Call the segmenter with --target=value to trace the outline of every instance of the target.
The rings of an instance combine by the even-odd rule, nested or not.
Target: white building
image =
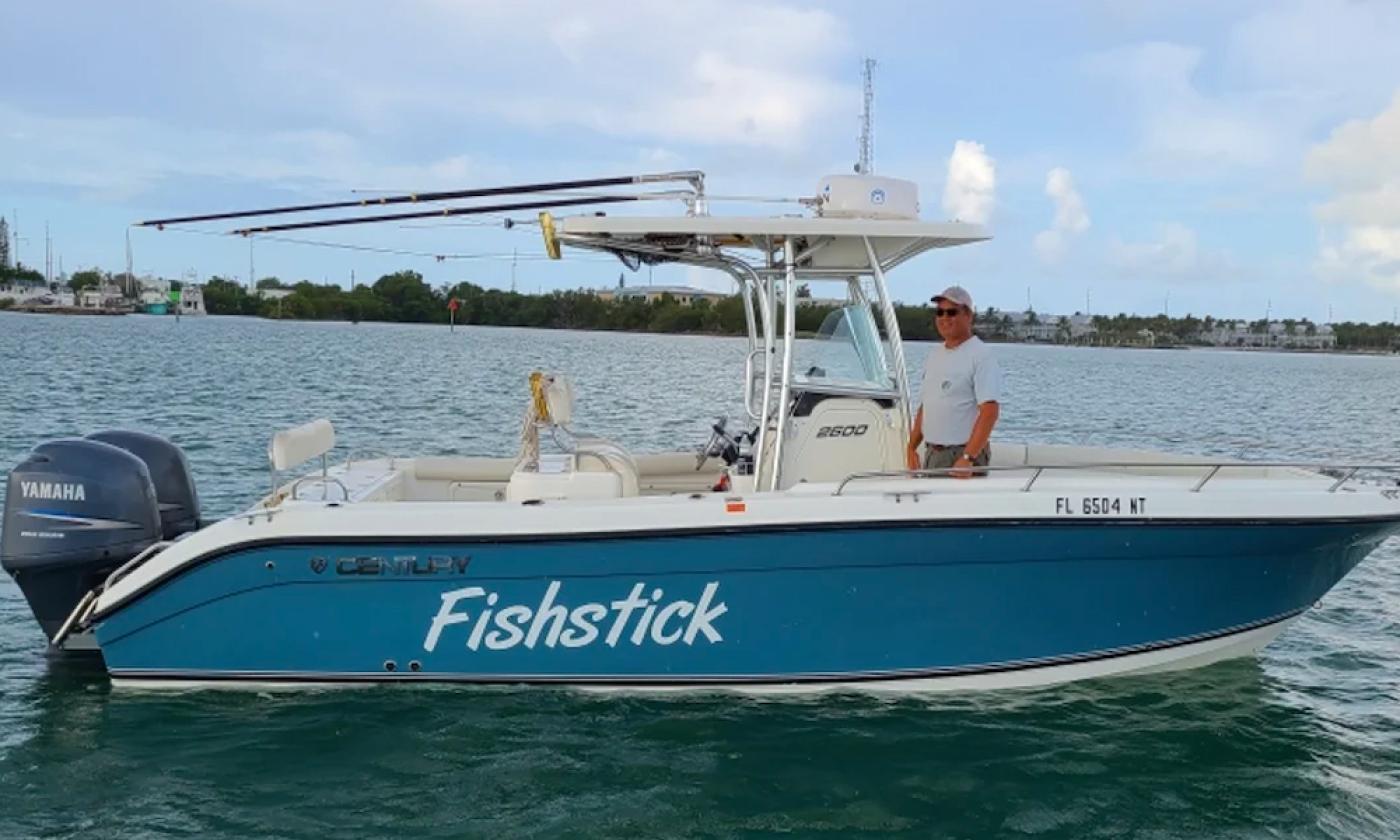
[[[48,287],[43,285],[15,284],[0,285],[0,298],[10,299],[16,305],[21,305],[37,303],[52,303],[55,294],[50,291]]]
[[[1074,341],[1086,341],[1097,334],[1097,328],[1094,324],[1092,316],[1080,313],[1069,316],[1070,338]]]
[[[597,290],[593,293],[600,299],[605,301],[638,299],[651,303],[659,300],[668,295],[678,303],[684,305],[691,305],[701,300],[706,300],[713,304],[731,295],[687,286],[659,285],[619,286]]]
[[[1329,350],[1336,348],[1336,336],[1330,324],[1317,325],[1298,323],[1293,324],[1291,333],[1288,325],[1280,321],[1272,321],[1260,330],[1246,321],[1228,320],[1216,323],[1214,329],[1208,332],[1202,331],[1199,338],[1217,346],[1264,348]]]
[[[1031,311],[1010,311],[1000,314],[1011,323],[1007,336],[1021,341],[1052,342],[1056,341],[1059,334],[1058,317],[1038,314]]]
[[[78,305],[83,308],[98,309],[119,306],[122,302],[122,291],[117,285],[105,284],[101,286],[84,288],[78,295]]]
[[[179,315],[191,315],[195,316],[208,314],[205,308],[202,285],[184,285],[179,293],[178,310]]]

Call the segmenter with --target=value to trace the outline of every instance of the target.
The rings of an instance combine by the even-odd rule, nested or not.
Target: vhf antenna
[[[855,168],[857,173],[865,175],[873,175],[873,105],[874,99],[873,76],[876,60],[867,57],[863,62],[863,108],[859,149],[859,161]]]

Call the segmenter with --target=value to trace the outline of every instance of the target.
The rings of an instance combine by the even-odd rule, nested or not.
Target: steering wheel
[[[701,470],[708,459],[712,457],[720,457],[730,463],[737,459],[738,451],[738,444],[727,432],[727,418],[719,417],[711,427],[712,433],[707,443],[697,453],[695,471]]]

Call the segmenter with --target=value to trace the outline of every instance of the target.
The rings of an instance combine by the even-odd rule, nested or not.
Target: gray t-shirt
[[[954,445],[966,443],[973,429],[980,404],[992,401],[1001,402],[1002,374],[993,352],[980,338],[973,336],[952,350],[941,343],[935,346],[926,357],[921,399],[924,414],[922,430],[924,439],[931,444]]]

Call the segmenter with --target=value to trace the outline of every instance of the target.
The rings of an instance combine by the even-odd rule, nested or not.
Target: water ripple
[[[1259,657],[1190,672],[1018,692],[883,699],[857,695],[771,700],[715,695],[657,697],[501,688],[380,688],[282,693],[113,694],[101,674],[43,660],[39,635],[12,580],[0,584],[0,836],[270,836],[294,838],[412,836],[748,836],[1395,838],[1400,828],[1400,544],[1390,541]],[[712,414],[740,415],[737,390],[745,344],[727,339],[398,325],[286,324],[240,319],[59,319],[0,313],[0,463],[13,464],[37,440],[121,425],[162,431],[184,447],[195,468],[207,514],[229,515],[266,486],[265,443],[272,429],[322,415],[333,418],[344,446],[405,452],[496,453],[513,449],[531,366],[568,371],[577,382],[579,424],[643,452],[698,444]],[[1160,447],[1208,454],[1394,460],[1400,452],[1400,363],[1387,358],[1003,347],[1009,390],[999,436],[1053,442]]]

